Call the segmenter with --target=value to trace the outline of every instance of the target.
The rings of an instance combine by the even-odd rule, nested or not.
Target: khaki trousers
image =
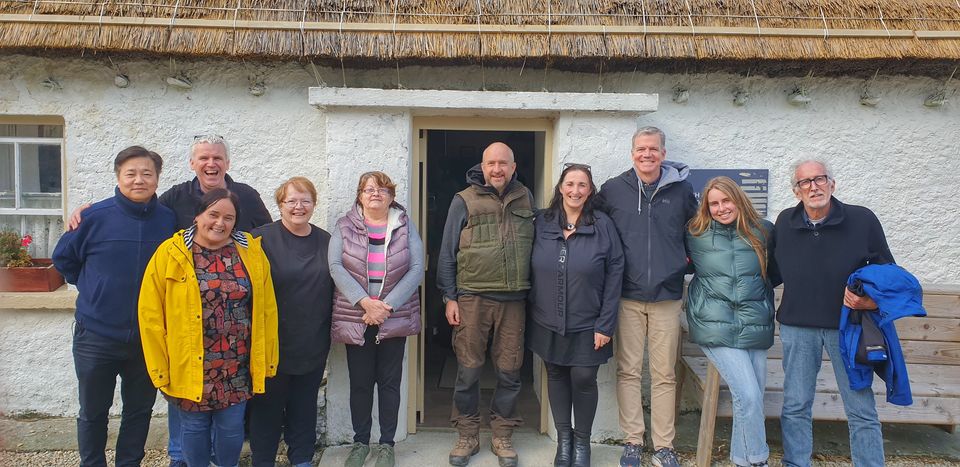
[[[675,367],[678,356],[678,345],[680,334],[679,316],[682,308],[682,300],[672,300],[657,302],[642,302],[623,298],[620,302],[618,327],[614,341],[617,366],[617,393],[619,409],[619,420],[621,428],[626,434],[625,443],[643,445],[645,427],[643,415],[641,378],[644,356],[645,341],[649,342],[649,363],[651,379],[651,424],[654,449],[671,448],[675,433],[676,403],[676,382]]]

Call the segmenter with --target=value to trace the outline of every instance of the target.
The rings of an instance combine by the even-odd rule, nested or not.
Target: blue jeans
[[[181,444],[181,431],[180,412],[177,408],[175,403],[168,401],[168,455],[172,461],[184,461]]]
[[[739,467],[766,461],[769,456],[769,448],[766,441],[763,406],[763,399],[766,377],[766,362],[767,350],[750,350],[725,347],[701,347],[704,353],[717,369],[731,391],[733,402],[733,424],[730,445],[730,460]]]
[[[116,445],[116,466],[139,466],[144,456],[144,449],[157,392],[150,379],[146,368],[139,339],[126,343],[100,336],[84,328],[78,322],[74,327],[73,355],[78,383],[80,411],[77,420],[78,449],[83,467],[106,466],[105,451],[109,410],[113,402],[117,376],[121,377],[120,390],[122,405],[121,423]]]
[[[194,412],[175,409],[179,412],[181,435],[181,444],[183,456],[187,463],[188,467],[207,467],[211,460],[211,434],[216,441],[214,448],[213,463],[218,466],[229,467],[237,466],[242,448],[244,435],[244,417],[246,401],[223,409],[208,411],[200,411]]]
[[[813,448],[812,408],[816,390],[816,379],[821,366],[822,352],[825,347],[832,363],[836,380],[848,422],[850,448],[853,464],[858,467],[884,466],[884,453],[881,425],[878,419],[874,396],[871,387],[856,391],[851,390],[839,350],[839,334],[837,329],[812,328],[780,325],[780,334],[783,345],[784,401],[781,417],[781,425],[784,451],[783,464],[787,466],[809,467]]]
[[[168,455],[171,460],[185,462],[185,459],[182,450],[182,444],[181,439],[182,435],[181,430],[180,412],[177,408],[175,403],[168,401]],[[216,441],[213,435],[211,441],[211,446],[215,446]],[[215,454],[211,452],[211,458]]]

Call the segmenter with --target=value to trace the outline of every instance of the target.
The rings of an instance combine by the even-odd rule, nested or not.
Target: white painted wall
[[[136,143],[162,154],[165,162],[159,193],[176,183],[194,177],[187,166],[188,150],[194,134],[213,133],[223,135],[231,146],[231,176],[258,189],[275,218],[278,214],[272,192],[287,177],[303,174],[316,182],[322,200],[328,195],[326,180],[327,159],[321,156],[325,144],[323,114],[306,102],[306,87],[315,80],[298,65],[273,65],[266,95],[257,98],[247,92],[248,76],[260,74],[262,66],[203,62],[177,65],[197,83],[192,90],[182,91],[167,87],[163,79],[170,74],[168,61],[138,61],[117,63],[130,78],[130,87],[121,90],[113,85],[114,72],[107,62],[76,59],[51,60],[24,56],[0,56],[0,115],[60,115],[65,119],[65,167],[68,211],[81,204],[112,196],[115,179],[111,162],[119,150]],[[31,413],[50,416],[75,416],[79,409],[71,349],[73,316],[70,310],[13,310],[0,303],[0,415]],[[38,83],[53,75],[64,87],[59,92],[43,88]],[[327,210],[318,210],[314,222],[326,227]],[[159,397],[154,413],[166,413],[166,406]],[[120,397],[116,397],[113,413],[118,414]]]
[[[629,168],[629,134],[639,125],[657,125],[667,132],[668,157],[701,168],[770,168],[770,217],[796,202],[789,188],[789,163],[800,158],[822,157],[832,163],[841,201],[869,206],[880,217],[897,260],[927,284],[960,284],[960,216],[952,195],[960,183],[960,110],[951,104],[939,109],[924,108],[921,101],[943,83],[929,78],[880,77],[871,87],[882,100],[877,109],[858,105],[862,80],[838,78],[777,79],[719,74],[689,76],[635,73],[595,75],[551,71],[547,73],[504,69],[406,67],[398,74],[407,89],[497,90],[592,92],[602,85],[604,92],[660,93],[659,111],[632,120],[591,113],[561,113],[555,116],[554,173],[570,161],[590,163],[598,182]],[[409,202],[410,114],[401,110],[326,113],[307,105],[307,89],[319,79],[295,63],[245,64],[222,61],[177,62],[177,69],[186,72],[195,84],[190,92],[168,88],[162,81],[171,71],[167,60],[117,63],[132,80],[127,89],[113,87],[113,69],[102,59],[49,59],[17,55],[0,57],[0,114],[61,115],[66,122],[68,208],[110,195],[114,183],[110,162],[119,149],[138,143],[164,154],[167,163],[160,190],[193,176],[186,167],[186,150],[194,133],[213,132],[225,136],[233,148],[232,176],[259,189],[275,216],[270,192],[286,177],[304,174],[316,182],[322,202],[313,221],[328,228],[352,201],[358,174],[371,169],[385,170],[398,181],[401,202]],[[67,312],[6,310],[0,317],[0,412],[6,414],[27,412],[69,417],[77,412]],[[346,373],[342,345],[331,353],[327,414],[331,441],[345,441],[350,434],[345,395]],[[396,88],[398,72],[392,68],[381,70],[346,70],[347,86]],[[602,404],[596,433],[616,429],[611,365],[601,370]],[[814,100],[804,108],[787,105],[785,95],[802,80]],[[250,76],[267,81],[268,92],[258,99],[247,92]],[[688,103],[670,102],[671,88],[679,82],[691,89]],[[752,94],[744,108],[732,105],[732,91],[742,85]],[[61,91],[46,90],[38,83],[51,75],[64,84]],[[340,81],[340,70],[319,68],[320,80]]]

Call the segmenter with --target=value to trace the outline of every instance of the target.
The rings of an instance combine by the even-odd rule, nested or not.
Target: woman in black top
[[[555,466],[590,466],[590,438],[598,401],[597,375],[599,367],[612,356],[611,338],[615,331],[624,264],[621,242],[612,221],[603,213],[594,209],[596,190],[589,166],[569,163],[562,172],[549,207],[535,218],[536,229],[531,262],[532,286],[529,297],[530,309],[527,342],[530,349],[544,360],[548,375],[549,400],[558,436]],[[571,424],[571,408],[576,421],[576,428]]]
[[[249,436],[254,466],[274,466],[281,432],[288,447],[287,456],[290,464],[296,467],[310,466],[317,438],[316,429],[318,391],[323,377],[330,344],[330,324],[332,309],[333,284],[327,264],[327,252],[330,234],[310,223],[317,200],[317,193],[313,184],[305,177],[293,177],[282,184],[275,192],[275,198],[281,213],[281,220],[254,229],[253,236],[262,236],[262,243],[270,263],[278,309],[280,362],[276,377],[268,380],[265,393],[252,399],[249,406],[250,426]]]

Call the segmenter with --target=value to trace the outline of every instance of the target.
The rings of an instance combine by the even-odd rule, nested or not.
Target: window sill
[[[4,304],[0,308],[5,309],[37,310],[41,309],[60,310],[74,310],[76,300],[78,293],[76,289],[68,289],[68,285],[63,285],[57,290],[50,292],[0,292],[0,303]]]

